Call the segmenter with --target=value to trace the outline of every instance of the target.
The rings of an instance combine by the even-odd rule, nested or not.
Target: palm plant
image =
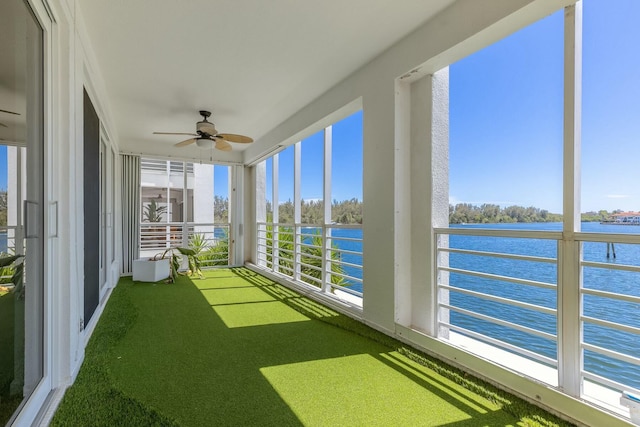
[[[174,283],[178,275],[186,275],[190,276],[195,275],[202,279],[204,276],[201,270],[200,263],[195,251],[190,248],[177,247],[167,248],[164,252],[155,255],[151,260],[157,260],[169,258],[170,272],[169,278],[165,281],[168,283]],[[179,272],[182,260],[181,255],[186,256],[188,261],[188,271],[184,273]]]
[[[21,299],[24,295],[23,276],[24,278],[24,264],[20,261],[23,257],[23,255],[10,255],[2,254],[0,257],[0,268],[3,274],[11,273],[10,282],[13,286],[13,291],[17,299]],[[5,280],[3,283],[7,283]]]
[[[166,213],[167,210],[167,206],[158,206],[158,205],[155,199],[151,199],[148,205],[144,206],[143,213],[143,222],[162,222],[162,215]]]
[[[200,255],[200,260],[207,262],[208,265],[216,266],[229,265],[229,242],[228,233],[225,229],[223,235],[217,239],[216,243]]]

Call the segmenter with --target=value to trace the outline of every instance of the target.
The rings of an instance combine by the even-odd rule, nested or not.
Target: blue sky
[[[228,197],[229,189],[229,181],[228,177],[229,171],[229,167],[220,165],[214,165],[214,195],[223,197],[224,198]]]
[[[533,206],[559,213],[562,209],[563,63],[563,10],[517,32],[451,65],[450,74],[450,203],[460,203]],[[640,40],[640,0],[617,0],[614,6],[606,0],[584,0],[582,138],[582,211],[605,209],[640,210],[640,56],[637,45]],[[362,201],[362,127],[363,115],[361,111],[333,125],[332,199],[341,200],[356,198]],[[322,132],[304,139],[302,146],[302,199],[322,199]],[[293,145],[280,153],[280,202],[293,198]],[[216,166],[214,173],[215,194],[228,197],[228,167]],[[7,167],[0,169],[0,188],[7,188]],[[0,165],[6,165],[6,146],[0,148]],[[270,178],[272,163],[268,160],[267,173]],[[268,199],[271,199],[271,183],[268,179]]]
[[[362,131],[363,112],[360,111],[334,124],[332,128],[332,200],[340,201],[355,198],[362,201],[362,146],[363,142]],[[322,178],[324,166],[323,141],[323,132],[321,131],[303,140],[301,146],[301,197],[305,200],[320,200],[323,196]],[[293,169],[294,147],[290,146],[279,153],[279,202],[293,200]],[[267,183],[267,199],[271,200],[272,183],[270,178],[272,173],[272,161],[268,159],[266,163]]]
[[[450,66],[450,198],[452,203],[464,202],[476,204],[487,203],[510,205],[534,206],[558,213],[562,211],[563,11],[552,15]],[[582,186],[582,211],[606,209],[640,210],[639,184],[640,134],[640,85],[638,74],[640,67],[637,43],[640,38],[640,29],[636,22],[640,15],[640,2],[635,0],[616,1],[614,5],[604,0],[584,0],[583,22]]]
[[[562,213],[563,76],[564,12],[559,11],[451,65],[450,72],[450,203],[461,203],[533,206],[558,213]],[[640,40],[640,28],[635,21],[640,17],[640,0],[619,0],[613,5],[605,0],[583,0],[583,35],[582,171],[581,182],[582,212],[604,209],[640,210],[640,168],[637,164],[640,157],[640,57],[636,43]],[[332,199],[362,198],[362,111],[334,125]],[[322,195],[322,134],[318,133],[304,140],[302,146],[302,199],[319,199]],[[280,201],[293,199],[293,146],[280,153]],[[272,165],[268,162],[267,167],[270,175]]]

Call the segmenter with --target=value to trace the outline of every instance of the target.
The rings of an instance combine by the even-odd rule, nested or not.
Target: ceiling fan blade
[[[223,139],[216,138],[215,141],[215,148],[222,151],[231,151],[232,149],[231,145],[226,141]]]
[[[22,141],[12,140],[8,139],[0,138],[0,144],[7,145],[20,146],[24,146],[26,142]]]
[[[185,135],[194,136],[198,136],[198,134],[190,133],[176,133],[158,132],[153,132],[153,134],[162,135]]]
[[[189,145],[195,142],[196,142],[197,138],[191,138],[184,141],[175,144],[176,147],[181,147]]]
[[[253,142],[253,139],[249,137],[242,135],[234,134],[223,133],[215,135],[217,137],[222,138],[228,141],[236,143],[249,143]]]
[[[6,110],[0,109],[0,112],[2,112],[15,115],[20,115],[20,113],[18,113]]]

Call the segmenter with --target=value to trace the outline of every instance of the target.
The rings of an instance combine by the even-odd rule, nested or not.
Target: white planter
[[[156,282],[165,279],[169,276],[170,269],[169,268],[169,259],[162,259],[153,261],[148,259],[138,259],[133,262],[133,281],[152,282]]]

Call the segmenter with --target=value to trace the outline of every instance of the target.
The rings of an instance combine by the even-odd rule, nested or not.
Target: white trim
[[[396,325],[396,338],[432,356],[469,373],[540,407],[580,426],[629,426],[628,421],[619,414],[615,413],[608,413],[584,400],[574,398],[550,386],[499,365],[494,362],[453,346],[442,340],[436,339],[422,333],[400,325]]]
[[[580,344],[582,340],[582,331],[580,319],[582,310],[580,290],[582,283],[580,260],[582,244],[574,238],[580,227],[580,146],[581,76],[582,3],[566,7],[564,17],[564,112],[563,213],[563,236],[558,245],[558,268],[557,272],[558,294],[558,371],[560,387],[570,396],[580,397],[582,393],[581,371],[583,362]]]

